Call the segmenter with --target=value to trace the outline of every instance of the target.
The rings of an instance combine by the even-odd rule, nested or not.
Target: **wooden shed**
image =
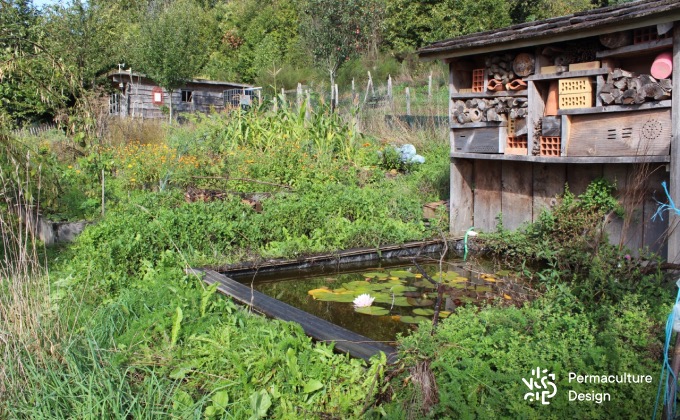
[[[440,41],[419,50],[420,58],[427,60],[441,59],[449,64],[451,167],[451,233],[461,233],[472,226],[481,231],[493,231],[497,225],[497,216],[501,213],[504,227],[514,229],[537,218],[543,209],[550,208],[567,184],[571,192],[580,195],[591,181],[603,177],[616,183],[618,196],[627,211],[623,218],[612,218],[606,228],[611,242],[636,250],[646,247],[663,255],[671,262],[680,263],[680,231],[677,227],[679,216],[665,214],[663,219],[652,219],[659,202],[668,202],[661,182],[667,181],[672,199],[680,205],[680,2],[676,0],[643,0]]]
[[[129,71],[114,71],[107,74],[116,92],[110,96],[109,106],[110,114],[124,117],[157,118],[165,118],[164,109],[170,105],[169,92],[159,86],[151,79],[143,74]],[[248,106],[255,100],[260,98],[261,89],[245,84],[229,82],[194,79],[172,93],[173,113],[221,111],[241,106]]]

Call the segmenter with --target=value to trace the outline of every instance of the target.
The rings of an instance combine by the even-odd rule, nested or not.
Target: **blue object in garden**
[[[661,184],[664,190],[668,200],[668,203],[661,203],[660,201],[656,200],[659,205],[655,213],[652,218],[654,221],[658,216],[663,222],[663,211],[670,211],[674,212],[678,215],[680,215],[680,209],[677,208],[668,191],[666,182],[664,180]]]
[[[421,164],[425,162],[425,158],[422,156],[417,154],[415,146],[411,144],[406,144],[400,147],[395,147],[395,150],[400,154],[400,160],[404,163],[417,163]]]

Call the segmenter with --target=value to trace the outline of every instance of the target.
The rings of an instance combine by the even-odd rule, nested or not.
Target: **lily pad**
[[[407,301],[410,305],[415,306],[430,306],[434,304],[434,300],[429,299],[425,298],[406,298]]]
[[[371,315],[376,316],[381,316],[389,314],[389,310],[385,308],[378,306],[368,306],[370,307],[357,308],[356,307],[355,312],[363,314]]]
[[[404,323],[415,324],[417,324],[421,322],[426,321],[428,322],[431,321],[429,318],[421,316],[401,316],[400,321]]]
[[[429,281],[425,279],[421,279],[421,280],[414,283],[413,284],[414,286],[424,288],[433,289],[437,287],[432,283]]]
[[[370,274],[372,278],[381,279],[386,279],[388,276],[389,275],[385,272],[371,272],[367,273],[364,273],[364,276],[368,277],[369,273]]]
[[[324,294],[320,294],[315,297],[316,300],[323,301],[349,303],[353,302],[356,297],[354,294],[345,294],[328,293]]]
[[[307,293],[312,296],[315,296],[316,294],[323,293],[328,293],[330,290],[326,287],[321,287],[321,288],[309,290]]]
[[[384,286],[380,284],[375,284],[364,281],[351,281],[353,282],[343,283],[342,287],[348,290],[357,291],[364,291],[381,290]]]
[[[390,271],[390,275],[394,277],[403,278],[405,278],[414,277],[414,273],[402,270],[396,270],[394,271]]]
[[[391,293],[398,294],[409,291],[410,292],[415,291],[418,289],[416,287],[408,286],[402,284],[398,284],[393,286],[388,289]]]
[[[446,318],[450,316],[452,312],[450,311],[440,311],[439,316],[441,318]]]
[[[434,311],[435,312],[433,309],[425,308],[417,308],[413,310],[413,313],[417,315],[428,316],[434,315]]]

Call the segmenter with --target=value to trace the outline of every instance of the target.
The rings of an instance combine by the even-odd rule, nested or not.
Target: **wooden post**
[[[302,104],[302,98],[303,94],[302,89],[302,84],[298,82],[297,87],[296,95],[297,101],[297,106],[299,110]]]
[[[372,87],[372,79],[370,71],[368,71],[368,78],[365,96],[364,100],[364,104],[367,101],[369,93]]]
[[[393,91],[392,80],[391,75],[388,75],[387,90],[387,92],[388,100],[390,104],[390,108],[393,112],[394,105],[393,98]]]
[[[336,84],[334,84],[334,90],[333,88],[334,94],[334,102],[335,100],[334,108],[337,109],[339,101],[338,85]]]
[[[305,116],[305,120],[309,120],[311,115],[311,98],[310,93],[308,88],[306,91],[306,103]]]
[[[102,169],[101,174],[102,179],[101,198],[101,212],[102,216],[105,216],[105,174],[104,169]]]
[[[411,115],[410,100],[410,91],[409,87],[406,87],[405,89],[406,103],[406,115],[409,116]]]
[[[431,102],[432,96],[432,71],[431,71],[428,77],[428,102]]]
[[[672,137],[671,141],[670,172],[670,178],[669,192],[672,199],[675,203],[680,203],[680,95],[677,93],[680,92],[680,22],[675,22],[673,32],[673,69],[672,82],[673,94],[671,100],[672,104],[671,121],[673,122],[671,131]],[[680,216],[670,211],[669,220],[668,253],[668,262],[673,263],[680,263]]]
[[[286,99],[285,88],[281,88],[281,92],[282,108],[285,108],[286,103]]]
[[[356,98],[355,81],[353,77],[351,84],[351,92],[352,102],[353,104],[356,102]]]

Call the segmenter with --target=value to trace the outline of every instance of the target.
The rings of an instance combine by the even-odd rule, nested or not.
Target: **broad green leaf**
[[[400,321],[404,323],[415,324],[425,321],[429,322],[432,320],[428,318],[421,316],[401,316]]]
[[[304,386],[303,391],[306,394],[311,393],[318,390],[323,388],[325,386],[319,381],[314,379],[310,381]]]
[[[435,312],[433,309],[425,308],[417,308],[413,310],[413,313],[417,315],[428,316],[434,315],[434,311]]]
[[[363,314],[378,316],[381,316],[389,314],[389,310],[378,306],[368,306],[370,307],[357,308],[356,307],[355,312]]]

